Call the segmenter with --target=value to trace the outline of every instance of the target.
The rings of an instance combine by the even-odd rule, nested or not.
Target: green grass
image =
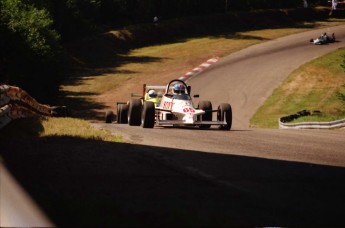
[[[345,118],[345,104],[337,96],[337,92],[343,92],[344,88],[342,86],[345,82],[345,75],[344,70],[341,66],[345,53],[345,49],[339,49],[337,51],[316,59],[302,66],[294,71],[273,93],[264,104],[251,119],[250,124],[252,127],[265,128],[278,128],[278,118],[285,116],[290,115],[302,110],[317,110],[321,111],[321,115],[309,116],[297,119],[293,122],[317,121],[315,122],[330,121]]]
[[[116,135],[111,134],[111,132],[104,130],[100,130],[93,127],[91,125],[88,121],[79,119],[71,118],[50,118],[33,117],[29,118],[19,119],[13,121],[0,131],[0,135],[3,144],[14,140],[18,142],[23,141],[28,141],[38,139],[43,139],[49,137],[69,137],[81,139],[86,140],[91,140],[113,142],[123,142],[122,136]]]
[[[75,137],[83,139],[88,139],[104,141],[115,142],[122,142],[122,136],[114,135],[108,131],[104,130],[99,130],[91,126],[89,122],[84,120],[71,118],[47,118],[42,120],[43,131],[40,133],[40,137],[59,136],[66,136]]]

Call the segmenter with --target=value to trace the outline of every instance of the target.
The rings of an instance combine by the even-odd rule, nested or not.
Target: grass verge
[[[66,136],[75,137],[83,139],[88,139],[104,141],[113,142],[122,142],[122,136],[114,135],[107,131],[103,129],[97,129],[91,126],[89,122],[84,120],[71,118],[48,118],[42,120],[42,124],[44,131],[43,130],[39,137],[56,136]]]
[[[343,84],[345,84],[345,79],[344,70],[341,66],[345,53],[345,49],[343,48],[305,64],[291,73],[287,79],[273,93],[251,119],[250,122],[251,127],[266,128],[278,128],[278,120],[280,117],[290,115],[302,110],[317,110],[321,111],[321,115],[308,116],[294,120],[295,122],[316,121],[331,121],[341,119],[345,117],[345,104],[337,96],[337,92],[344,92]]]
[[[10,143],[14,141],[19,142],[23,141],[38,140],[50,137],[69,137],[76,138],[84,140],[92,140],[112,142],[122,142],[122,136],[114,135],[108,131],[104,130],[100,130],[92,127],[88,121],[79,119],[71,118],[41,118],[33,117],[31,118],[19,119],[12,122],[10,124],[0,131],[0,136],[2,140],[2,143]]]

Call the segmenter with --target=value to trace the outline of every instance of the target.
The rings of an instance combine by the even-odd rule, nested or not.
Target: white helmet
[[[154,90],[152,89],[148,91],[148,96],[151,98],[156,98],[157,96],[157,92]]]

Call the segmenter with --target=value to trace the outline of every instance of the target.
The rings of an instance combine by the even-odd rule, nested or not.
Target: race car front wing
[[[157,119],[156,121],[156,125],[159,126],[164,126],[181,125],[189,125],[193,126],[200,125],[225,125],[228,123],[224,120],[225,121],[198,121],[188,122],[180,120],[161,120]]]

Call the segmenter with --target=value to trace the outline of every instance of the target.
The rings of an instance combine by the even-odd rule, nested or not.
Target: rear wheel
[[[112,123],[113,119],[113,115],[114,115],[112,111],[107,111],[105,115],[105,123]]]
[[[200,120],[200,116],[198,116],[198,120],[208,121],[212,121],[212,103],[209,101],[200,101],[198,104],[198,109],[200,109],[206,111],[205,114],[201,115],[201,119]],[[204,125],[200,125],[200,128],[205,129],[209,128],[212,126],[208,124],[202,124]]]
[[[226,124],[222,125],[219,126],[219,129],[224,130],[230,130],[232,125],[232,109],[229,103],[223,103],[219,105],[217,115],[217,120],[220,121],[226,121]]]
[[[143,102],[139,99],[131,99],[129,106],[128,115],[128,121],[129,125],[134,126],[140,126],[141,122],[142,103]]]
[[[152,128],[154,127],[155,115],[155,105],[153,102],[147,101],[143,103],[143,109],[141,119],[143,129],[144,128]]]
[[[128,122],[128,105],[126,104],[118,104],[117,109],[117,123],[120,124],[127,124]]]

